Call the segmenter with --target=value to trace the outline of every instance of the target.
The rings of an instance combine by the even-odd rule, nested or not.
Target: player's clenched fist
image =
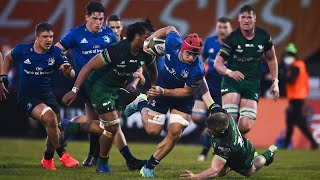
[[[79,89],[75,87],[73,87],[71,91],[67,93],[63,96],[62,101],[66,106],[69,106],[76,100],[78,91],[79,91]]]

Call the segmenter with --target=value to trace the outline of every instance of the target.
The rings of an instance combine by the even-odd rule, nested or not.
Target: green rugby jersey
[[[237,124],[230,115],[229,118],[229,126],[221,136],[212,135],[210,138],[212,146],[214,150],[214,154],[225,160],[227,165],[232,169],[236,171],[241,171],[248,170],[251,166],[252,161],[254,157],[255,150],[252,145],[250,141],[243,137],[238,128]]]
[[[262,57],[264,53],[272,48],[273,44],[270,34],[264,30],[256,26],[255,31],[255,37],[251,40],[247,40],[242,34],[240,28],[237,29],[230,34],[224,41],[222,48],[220,49],[221,55],[227,62],[227,67],[235,72],[237,70],[244,74],[246,79],[249,78],[255,78],[259,76],[259,70]]]
[[[132,55],[131,50],[131,44],[127,39],[111,45],[104,50],[100,55],[102,56],[103,60],[107,65],[100,69],[93,71],[88,78],[88,83],[99,83],[96,81],[102,82],[106,85],[117,87],[122,87],[127,81],[130,76],[139,68],[145,64],[148,65],[154,61],[154,57],[142,51],[136,56]]]

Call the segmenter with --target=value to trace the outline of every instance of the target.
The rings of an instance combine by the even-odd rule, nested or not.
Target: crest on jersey
[[[52,58],[50,58],[46,61],[48,61],[48,65],[53,66],[55,62],[55,60],[52,56]]]
[[[110,38],[106,35],[104,37],[103,35],[104,42],[110,43],[111,42]]]
[[[185,70],[182,70],[181,76],[184,78],[187,78],[189,74],[190,73]]]
[[[32,103],[30,102],[28,102],[27,104],[27,108],[29,111],[32,106]]]
[[[242,53],[244,51],[242,50],[240,44],[239,46],[238,44],[237,49],[234,50],[237,52]]]

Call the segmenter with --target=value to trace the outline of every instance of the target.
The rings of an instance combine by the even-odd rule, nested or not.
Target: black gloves
[[[219,104],[213,103],[209,108],[210,115],[211,114],[221,112],[225,113],[226,115],[227,113],[227,111],[222,108]]]

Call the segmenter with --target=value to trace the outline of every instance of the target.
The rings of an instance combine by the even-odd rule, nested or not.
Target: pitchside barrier
[[[257,147],[265,147],[283,141],[286,127],[285,120],[285,112],[288,105],[288,100],[284,99],[280,99],[276,102],[271,99],[261,98],[259,101],[257,118],[253,128],[246,136]],[[32,130],[25,116],[18,112],[17,106],[14,97],[11,97],[8,103],[0,103],[0,117],[1,121],[0,132],[0,137],[45,137],[42,125]],[[141,117],[139,113],[135,113],[130,118],[122,118],[121,125],[128,141],[145,142],[153,142],[161,140],[166,135],[167,131],[168,123],[166,123],[166,126],[160,137],[155,139],[148,136],[144,129],[141,121]],[[308,124],[315,138],[320,145],[320,100],[308,100],[304,109],[304,111],[308,120]],[[203,131],[203,127],[199,127],[190,120],[190,125],[185,130],[180,141],[178,142],[197,144],[200,142],[200,135]],[[78,102],[73,105],[74,106],[68,107],[61,105],[61,117],[64,118],[70,119],[76,116],[84,114],[83,102]],[[295,126],[292,141],[292,148],[309,148],[310,146],[309,142],[303,135],[299,129]],[[83,135],[74,137],[80,139],[87,138],[87,136]]]

